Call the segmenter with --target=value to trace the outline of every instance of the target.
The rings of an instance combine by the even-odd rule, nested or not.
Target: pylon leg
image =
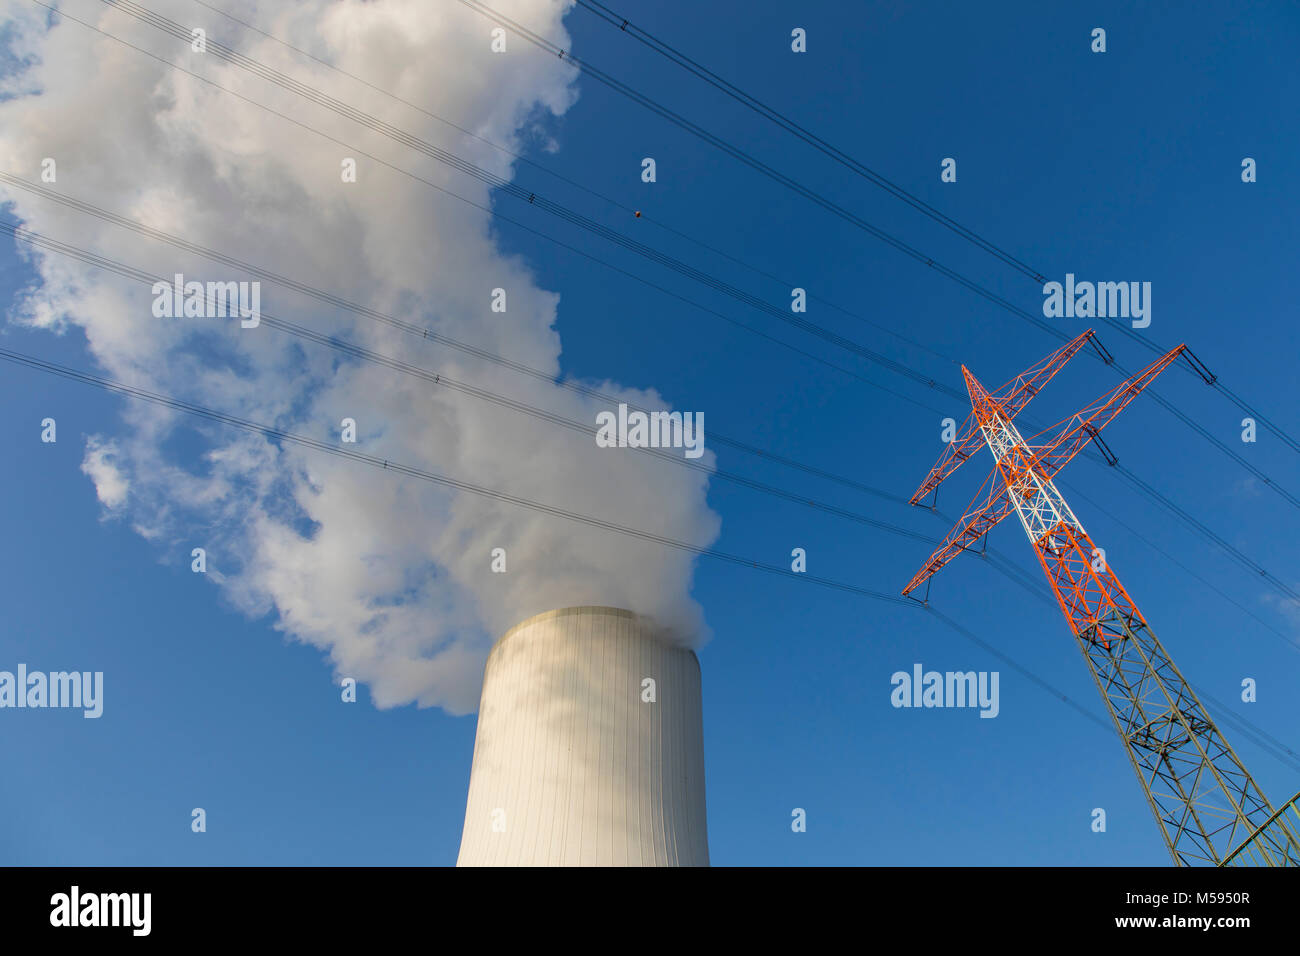
[[[1062,523],[1034,544],[1035,550],[1119,733],[1173,858],[1178,865],[1218,864],[1237,846],[1274,816],[1271,806],[1163,648],[1100,551],[1084,530]],[[1263,850],[1278,865],[1300,865],[1300,844],[1291,832],[1277,827],[1265,834]]]

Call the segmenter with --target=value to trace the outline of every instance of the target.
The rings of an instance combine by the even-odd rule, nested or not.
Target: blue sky
[[[943,4],[671,3],[619,11],[1049,276],[1152,282],[1151,339],[1166,347],[1185,341],[1222,381],[1290,431],[1300,399],[1295,328],[1297,164],[1295,51],[1300,14],[1288,4],[1077,5],[1065,10],[1018,2],[962,11]],[[23,864],[451,864],[459,844],[475,721],[428,709],[342,705],[323,655],[236,611],[211,584],[116,520],[105,520],[81,466],[84,436],[118,430],[123,400],[7,365],[0,372],[7,465],[0,473],[5,542],[0,551],[0,666],[105,671],[105,717],[92,722],[71,711],[1,712],[0,862]],[[714,864],[1166,865],[1168,857],[1118,739],[924,613],[701,559],[693,588],[715,637],[702,651],[710,844]],[[529,157],[646,214],[640,221],[527,167],[517,181],[780,305],[790,287],[761,278],[656,228],[662,222],[962,361],[992,388],[1055,348],[1054,340],[583,77],[576,105],[548,127],[558,147]],[[708,428],[908,496],[941,452],[939,415],[813,363],[504,224],[496,237],[557,294],[565,374],[658,389],[675,407],[704,411]],[[1280,609],[1273,591],[1094,462],[1078,458],[1063,476],[1115,518],[1076,498],[1073,506],[1188,679],[1249,721],[1300,750],[1293,690],[1300,675],[1297,650],[1155,553],[1123,527],[1129,524],[1298,642],[1300,622]],[[1041,309],[1039,287],[577,9],[566,18],[574,52],[1026,308]],[[1120,461],[1293,587],[1300,514],[1144,396],[1105,435]],[[719,549],[781,564],[801,546],[814,574],[897,593],[929,553],[929,547],[715,481],[707,501],[723,518]],[[935,578],[931,602],[1098,716],[1106,713],[1060,614],[968,556]],[[959,419],[966,408],[570,228],[505,196],[500,211]],[[1241,412],[1194,377],[1171,369],[1156,389],[1279,483],[1300,490],[1295,455],[1262,429],[1257,444],[1241,443]],[[933,670],[1000,670],[1001,714],[982,721],[973,710],[894,710],[889,676],[918,662]],[[933,535],[948,530],[938,519],[716,447],[720,466]],[[1081,357],[1030,408],[1036,422],[1059,420],[1117,383],[1114,371]],[[959,387],[957,367],[813,302],[807,318]],[[1300,775],[1222,724],[1226,735],[1275,805],[1300,790]],[[8,327],[3,345],[88,369],[83,339]],[[959,510],[987,471],[987,454],[954,476],[940,503]],[[1003,523],[991,544],[1038,577],[1030,548],[1014,522]],[[8,241],[0,251],[0,301],[7,302],[30,277]],[[1145,366],[1151,354],[1102,325],[1101,339],[1128,368]],[[39,444],[39,420],[57,418],[60,442]],[[190,833],[190,808],[207,809],[208,834]],[[958,182],[940,183],[940,159],[957,158]],[[790,53],[791,28],[807,29],[808,53]],[[1108,52],[1090,53],[1089,32],[1106,28]],[[656,158],[658,182],[640,182],[642,157]],[[1240,702],[1242,678],[1258,680],[1258,702]],[[807,833],[790,832],[793,807],[808,810]],[[1242,184],[1240,162],[1255,157],[1259,182]],[[1090,831],[1092,808],[1107,810],[1107,832]],[[1070,336],[1087,326],[1059,319]]]

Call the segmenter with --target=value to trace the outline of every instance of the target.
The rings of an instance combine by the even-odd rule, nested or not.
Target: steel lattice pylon
[[[1031,446],[1012,420],[1053,375],[1096,335],[1089,330],[992,394],[962,366],[973,412],[911,500],[916,504],[983,446],[989,447],[996,464],[972,506],[903,591],[907,596],[1014,510],[1025,530],[1109,711],[1176,865],[1219,864],[1251,840],[1251,860],[1263,865],[1300,865],[1300,844],[1292,824],[1274,810],[1169,657],[1134,602],[1055,485],[1052,477],[1126,407],[1153,379],[1182,355],[1202,374],[1209,374],[1181,345],[1061,424],[1048,439],[1038,435]]]

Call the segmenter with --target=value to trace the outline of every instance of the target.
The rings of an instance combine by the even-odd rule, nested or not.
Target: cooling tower
[[[623,609],[587,606],[552,610],[518,624],[495,642],[486,665],[458,866],[569,866],[708,865],[705,802],[700,669],[694,651],[660,642],[651,623]]]

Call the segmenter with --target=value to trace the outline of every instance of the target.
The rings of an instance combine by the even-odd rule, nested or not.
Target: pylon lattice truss
[[[1176,865],[1223,864],[1230,856],[1267,865],[1300,865],[1300,844],[1293,824],[1271,806],[1164,649],[1113,570],[1053,482],[1054,476],[1110,423],[1168,366],[1182,356],[1211,381],[1208,372],[1182,344],[1052,429],[1028,443],[1012,421],[1045,384],[1089,341],[1108,359],[1090,329],[996,391],[988,392],[966,367],[962,368],[973,411],[910,501],[916,505],[982,447],[988,447],[996,463],[970,508],[902,592],[909,596],[963,551],[970,550],[1002,519],[1015,512],[1037,556],[1111,716]],[[1249,854],[1236,853],[1250,843]]]

